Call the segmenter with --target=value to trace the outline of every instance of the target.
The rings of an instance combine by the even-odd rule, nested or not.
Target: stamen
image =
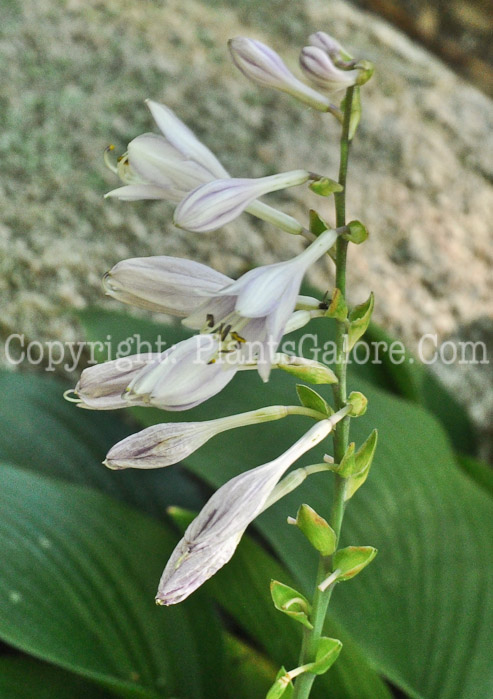
[[[230,333],[233,340],[234,340],[240,345],[244,343],[246,343],[246,339],[242,337],[235,331],[234,331]]]
[[[233,325],[229,324],[225,326],[221,333],[221,340],[223,343],[226,339]]]
[[[206,321],[207,327],[212,328],[214,327],[215,323],[213,314],[209,313],[206,316]]]
[[[113,173],[118,174],[118,170],[116,166],[111,162],[110,157],[110,152],[114,151],[115,147],[112,143],[105,148],[103,157],[104,159],[105,164]]]

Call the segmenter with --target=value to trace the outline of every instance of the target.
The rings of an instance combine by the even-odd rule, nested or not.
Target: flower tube
[[[182,460],[198,449],[212,437],[225,431],[262,422],[280,419],[290,414],[285,406],[272,406],[261,409],[217,419],[198,422],[156,424],[122,440],[112,447],[108,453],[104,464],[112,469],[136,468],[143,469],[161,468],[175,464]]]
[[[156,600],[157,604],[168,605],[179,603],[185,599],[230,560],[245,529],[262,510],[265,503],[286,470],[307,451],[317,445],[332,430],[333,420],[322,420],[315,425],[283,454],[273,461],[238,475],[226,483],[213,495],[190,525],[169,559],[160,581]]]

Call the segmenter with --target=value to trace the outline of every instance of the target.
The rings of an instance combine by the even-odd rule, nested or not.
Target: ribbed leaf
[[[173,504],[193,508],[200,507],[201,499],[198,489],[181,469],[177,468],[161,472],[109,471],[101,462],[112,445],[137,429],[129,420],[123,421],[123,413],[96,412],[80,409],[63,399],[63,393],[69,386],[49,376],[24,375],[0,370],[0,395],[5,398],[0,403],[0,459],[27,467],[44,474],[59,477],[71,482],[92,486],[118,499],[140,508],[158,518],[164,518],[166,505]]]
[[[0,697],[7,699],[52,699],[85,699],[89,697],[93,699],[107,699],[115,695],[82,678],[63,670],[53,665],[23,656],[0,657]]]
[[[148,697],[179,696],[193,697],[218,696],[221,661],[219,628],[210,607],[200,594],[178,607],[161,609],[154,605],[154,594],[164,563],[174,547],[175,539],[161,525],[104,495],[76,486],[61,483],[19,468],[3,465],[0,495],[0,546],[3,561],[0,571],[0,638],[23,651],[114,689],[122,696]]]

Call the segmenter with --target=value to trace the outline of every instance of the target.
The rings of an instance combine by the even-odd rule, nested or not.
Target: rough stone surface
[[[253,265],[285,259],[301,249],[302,243],[246,216],[215,234],[199,235],[176,230],[170,222],[171,206],[161,202],[125,203],[101,199],[104,192],[118,185],[100,158],[105,145],[112,141],[121,153],[133,136],[155,128],[142,100],[147,97],[165,102],[177,112],[216,153],[234,176],[258,176],[300,167],[336,176],[338,123],[304,107],[287,97],[252,85],[231,65],[225,43],[230,36],[249,35],[273,45],[296,72],[297,53],[312,30],[328,30],[356,53],[376,62],[377,74],[364,90],[364,116],[352,153],[348,197],[348,216],[362,219],[372,231],[367,245],[351,250],[349,280],[352,302],[361,302],[372,289],[378,299],[374,318],[416,350],[423,333],[437,334],[439,340],[468,338],[473,328],[483,327],[482,337],[491,339],[493,318],[491,222],[493,218],[493,103],[387,24],[337,0],[206,3],[184,0],[153,3],[136,0],[44,0],[34,3],[5,2],[0,37],[0,63],[10,76],[0,88],[3,123],[0,139],[3,177],[0,186],[1,334],[24,333],[27,340],[78,339],[80,332],[69,311],[102,301],[100,277],[117,260],[137,255],[166,254],[195,257],[234,277]],[[491,421],[491,365],[443,366],[436,369],[473,409],[477,424],[486,430]],[[269,202],[306,221],[306,204],[331,217],[329,204],[300,188],[271,196]],[[320,265],[311,276],[314,283],[326,285],[326,273]]]

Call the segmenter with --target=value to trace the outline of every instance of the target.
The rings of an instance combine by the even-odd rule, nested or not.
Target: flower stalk
[[[315,657],[317,647],[322,631],[335,581],[324,587],[324,583],[332,572],[333,556],[324,556],[320,555],[317,576],[313,598],[311,620],[313,629],[304,628],[299,665],[305,665]],[[338,181],[343,190],[335,194],[336,227],[340,227],[346,225],[346,184],[350,146],[349,131],[354,87],[349,87],[346,93],[344,116],[340,144],[340,161]],[[346,406],[347,395],[346,382],[348,353],[346,349],[345,337],[347,332],[346,321],[336,319],[336,362],[333,370],[339,381],[332,386],[336,411]],[[336,535],[336,544],[339,540],[344,513],[347,480],[334,472],[334,485],[331,511],[329,522]],[[336,243],[336,286],[344,299],[346,292],[346,270],[348,242],[340,235]],[[339,422],[337,430],[333,433],[334,459],[337,464],[341,462],[348,448],[350,416],[346,416]],[[295,684],[293,699],[308,699],[316,675],[307,672],[300,675]]]

